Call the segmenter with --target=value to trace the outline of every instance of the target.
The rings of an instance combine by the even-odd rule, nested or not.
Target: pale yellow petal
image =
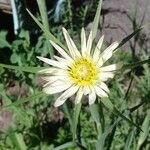
[[[67,66],[70,66],[73,62],[74,61],[70,61],[66,59],[56,56],[54,56],[55,59],[61,63],[63,63]]]
[[[89,105],[91,105],[95,102],[96,98],[96,94],[94,90],[92,90],[92,91],[89,95]]]
[[[52,79],[54,80],[47,80],[49,81],[43,85],[43,89],[45,87],[52,86],[50,85],[58,80],[55,78]],[[46,79],[43,80],[47,81]]]
[[[65,28],[61,28],[63,29],[63,33],[68,47],[70,53],[73,59],[74,58],[75,59],[76,58],[80,58],[81,56],[81,55],[73,41]]]
[[[79,88],[78,86],[73,86],[71,87],[67,90],[59,97],[57,99],[54,104],[55,107],[57,107],[61,105],[70,97],[76,93]]]
[[[109,90],[107,85],[103,82],[101,82],[99,86],[99,87],[108,93],[109,93]]]
[[[54,42],[50,40],[50,42],[52,45],[63,57],[72,62],[73,61],[71,57],[58,45],[54,43]]]
[[[85,53],[87,49],[86,46],[86,37],[84,28],[82,28],[81,33],[81,48],[82,56],[85,56]]]
[[[54,60],[42,57],[38,57],[37,55],[37,58],[46,63],[55,67],[66,69],[69,68],[65,65],[67,64],[61,63],[59,62]]]
[[[56,81],[51,83],[50,86],[52,87],[61,86],[65,84],[69,84],[67,85],[71,84],[69,82],[65,82],[62,80],[56,80]]]
[[[58,107],[64,104],[67,99],[68,98],[65,98],[61,99],[63,98],[59,98],[55,101],[54,106],[54,107]]]
[[[103,67],[100,68],[100,71],[105,72],[111,71],[115,71],[117,69],[117,65],[115,64],[111,64],[113,65],[110,65]]]
[[[91,91],[89,86],[85,86],[84,85],[83,90],[84,95],[86,95],[90,93]]]
[[[66,82],[69,81],[68,78],[68,76],[58,75],[57,76],[55,75],[53,76],[47,76],[41,77],[42,79],[48,82],[47,84],[43,85],[45,86],[49,83],[50,84],[53,82],[59,80],[57,81],[62,81]]]
[[[60,86],[61,86],[67,83],[68,85],[69,82],[62,80],[54,80],[52,83],[52,80],[48,82],[42,87],[46,88],[47,87],[48,88],[49,87],[53,88],[57,86],[57,87]]]
[[[50,67],[52,68],[41,69],[43,70],[38,71],[38,73],[45,74],[50,74],[58,71],[58,68],[54,68]]]
[[[89,55],[90,55],[92,46],[93,39],[92,36],[92,32],[91,30],[87,41],[87,52],[85,52]]]
[[[73,85],[69,83],[68,83],[66,84],[65,84],[57,86],[48,86],[43,88],[43,92],[47,94],[53,94],[61,92],[67,89]]]
[[[42,76],[44,77],[40,77],[44,80],[50,82],[50,83],[55,81],[59,79],[58,77],[54,76]]]
[[[114,73],[110,72],[101,72],[99,76],[99,80],[102,81],[107,81],[109,78],[113,78],[114,77]]]
[[[100,97],[108,97],[107,93],[99,87],[97,86],[94,87],[95,89],[96,94]]]
[[[112,55],[113,53],[113,49],[114,50],[118,47],[119,43],[117,42],[112,43],[107,49],[106,48],[102,54],[102,58],[105,63]]]
[[[83,89],[80,87],[78,92],[77,93],[75,100],[75,104],[76,104],[80,103],[83,96]]]
[[[100,57],[96,65],[99,69],[103,64],[104,62],[102,58],[103,57]]]
[[[93,60],[96,64],[98,61],[100,56],[102,44],[103,44],[104,36],[104,34],[99,40],[93,54]]]

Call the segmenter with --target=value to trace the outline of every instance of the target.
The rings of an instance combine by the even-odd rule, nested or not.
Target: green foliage
[[[0,48],[5,48],[6,47],[10,48],[10,44],[8,43],[6,39],[7,31],[1,31],[0,34]]]
[[[36,58],[36,56],[41,56],[52,57],[56,52],[50,45],[49,40],[52,40],[67,50],[66,46],[62,43],[63,39],[61,30],[62,24],[50,24],[50,29],[49,27],[45,4],[41,1],[37,0],[41,17],[40,22],[29,10],[28,12],[33,19],[44,32],[44,34],[38,37],[36,44],[33,44],[29,32],[22,30],[15,40],[11,43],[6,40],[7,31],[0,31],[0,51],[7,47],[11,52],[9,60],[10,65],[0,64],[0,82],[0,101],[2,101],[2,107],[1,111],[6,111],[10,112],[12,119],[9,123],[8,128],[2,131],[0,139],[0,149],[5,150],[27,150],[25,149],[34,150],[76,150],[80,149],[97,150],[115,150],[120,149],[129,150],[150,149],[149,139],[150,140],[149,132],[150,120],[149,106],[150,88],[150,77],[149,54],[144,54],[137,56],[139,61],[133,63],[133,56],[130,52],[126,52],[122,50],[121,46],[138,33],[146,26],[138,27],[136,26],[132,33],[131,33],[121,41],[117,50],[111,63],[119,62],[123,62],[123,69],[120,69],[116,74],[115,78],[108,83],[110,90],[109,99],[98,99],[95,104],[88,106],[86,97],[83,102],[81,107],[81,103],[75,106],[68,101],[60,109],[53,109],[53,103],[58,95],[54,96],[48,96],[41,92],[41,85],[35,86],[35,75],[31,73],[36,73],[43,68],[41,63]],[[63,26],[70,28],[69,32],[74,38],[76,40],[82,26],[86,26],[88,14],[95,16],[92,28],[93,32],[93,38],[95,37],[99,26],[99,23],[102,1],[94,0],[79,7],[75,7],[72,0],[65,1],[64,10],[62,7],[62,22]],[[14,83],[17,79],[20,88],[22,89],[26,83],[29,89],[26,95],[12,95],[8,92],[11,88],[10,83]],[[96,4],[98,4],[97,12],[95,12]],[[137,74],[139,69],[142,74]]]

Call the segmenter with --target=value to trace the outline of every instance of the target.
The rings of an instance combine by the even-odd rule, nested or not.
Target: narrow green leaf
[[[139,137],[137,146],[137,150],[139,150],[142,144],[143,144],[147,137],[149,133],[149,129],[150,125],[149,127],[150,123],[150,112],[149,110],[143,122],[142,127],[143,132],[141,132]]]
[[[97,31],[100,18],[101,9],[102,5],[102,0],[99,0],[99,2],[96,13],[94,19],[92,27],[92,38],[94,39],[96,36]]]
[[[115,114],[119,116],[128,122],[132,125],[136,127],[137,127],[138,130],[142,131],[142,129],[135,123],[129,119],[120,112],[115,108],[114,109],[114,114]]]
[[[42,22],[45,28],[49,31],[49,25],[48,21],[47,10],[45,0],[40,1],[42,0],[37,0],[37,2],[40,12],[42,20]]]
[[[133,112],[146,103],[150,103],[149,102],[146,98],[146,100],[144,100],[135,106],[129,109],[131,113]]]
[[[111,146],[115,137],[115,134],[117,126],[115,126],[107,138],[107,146],[106,144],[107,150],[111,149]]]
[[[136,62],[134,63],[122,65],[124,66],[122,67],[121,70],[132,69],[138,66],[148,63],[150,63],[150,57],[149,59],[141,61]]]
[[[0,84],[0,98],[1,96],[4,100],[4,104],[7,105],[11,104],[12,102],[10,98],[6,95],[5,88],[3,84]]]
[[[93,119],[95,122],[99,124],[100,123],[100,119],[99,108],[97,104],[93,104],[89,106],[90,111]]]
[[[105,98],[101,98],[101,102],[113,113],[118,116],[119,116],[128,122],[136,127],[141,131],[142,131],[140,127],[132,121],[125,116],[118,110],[117,111],[117,107],[116,109],[115,107],[109,99],[108,97],[103,97]]]
[[[42,0],[37,0],[37,2],[40,12],[42,20],[43,25],[48,32],[49,32],[49,25],[47,13],[46,3],[45,0],[40,1]],[[50,47],[49,38],[48,36],[46,42],[46,43],[48,47],[50,54],[51,58],[53,58],[54,53],[52,48]]]
[[[121,118],[118,118],[114,123],[114,124],[109,127],[100,137],[97,141],[96,146],[96,150],[104,150],[104,146],[107,136],[111,133],[118,123],[119,122],[121,121]]]
[[[122,46],[127,42],[134,36],[146,27],[148,27],[150,24],[149,22],[148,24],[144,25],[130,34],[123,39],[120,43],[118,47],[115,49],[117,49]]]
[[[82,104],[81,101],[79,104],[75,105],[73,119],[73,123],[72,128],[73,126],[72,130],[73,134],[73,139],[75,142],[76,138],[76,133],[78,122],[80,112]]]
[[[18,133],[13,133],[13,135],[12,133],[10,137],[12,141],[16,148],[16,149],[21,150],[27,150],[27,147],[24,141],[23,136],[22,134]]]
[[[114,108],[114,106],[108,97],[102,97],[100,100],[109,110],[113,112]]]
[[[124,97],[124,101],[127,101],[130,90],[131,89],[134,78],[133,76],[132,76],[128,87]]]
[[[26,128],[31,128],[33,124],[33,122],[31,120],[31,116],[28,114],[29,110],[28,108],[28,110],[21,106],[18,107],[16,106],[17,107],[13,106],[12,107],[8,107],[8,110],[12,112],[13,112],[14,115],[13,115],[15,119],[16,117],[18,121],[22,126],[26,126]]]
[[[66,143],[54,148],[53,150],[64,150],[68,148],[75,147],[76,146],[74,142],[68,142]]]
[[[144,28],[142,27],[133,32],[122,40],[119,44],[119,45],[116,49],[122,46],[127,42],[134,36],[138,33]]]
[[[37,24],[45,34],[49,41],[50,40],[51,40],[59,45],[65,50],[67,51],[67,48],[57,39],[56,39],[52,33],[46,29],[46,27],[41,24],[31,12],[27,9],[26,9],[29,14],[32,18]]]
[[[91,115],[93,119],[96,124],[98,135],[98,137],[101,133],[101,125],[100,118],[99,105],[97,104],[93,104],[89,106],[89,107],[91,114]]]
[[[70,113],[68,108],[67,103],[64,103],[63,105],[63,109],[67,118],[68,118],[71,128],[72,130],[73,120],[72,122],[72,117]]]
[[[131,131],[128,136],[126,140],[125,147],[124,145],[124,150],[131,150],[131,145],[133,141],[135,133],[135,129],[131,130]]]
[[[0,64],[0,67],[4,68],[11,69],[18,71],[22,71],[32,73],[36,73],[41,70],[47,68],[45,67],[27,67],[17,66],[4,64]]]
[[[39,98],[45,95],[45,93],[41,92],[38,93],[26,98],[18,100],[15,102],[5,106],[2,107],[4,108],[8,108],[8,107],[21,105],[25,103]]]
[[[7,41],[6,39],[7,31],[1,31],[0,34],[0,48],[2,48],[6,47],[11,48],[11,46]]]

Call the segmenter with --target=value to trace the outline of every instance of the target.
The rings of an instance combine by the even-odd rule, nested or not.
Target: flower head
[[[68,48],[68,53],[64,50],[58,45],[52,41],[50,41],[53,47],[60,53],[61,57],[54,56],[55,60],[50,59],[41,57],[37,58],[51,66],[50,68],[41,70],[40,73],[46,74],[43,78],[47,83],[44,85],[43,90],[46,94],[53,94],[63,92],[57,99],[54,104],[55,107],[62,105],[68,98],[75,94],[76,94],[75,103],[79,103],[81,100],[83,95],[88,95],[89,104],[93,104],[96,99],[96,95],[100,97],[108,97],[109,90],[107,86],[104,82],[110,78],[114,78],[114,72],[117,66],[118,65],[114,64],[107,66],[103,66],[106,61],[112,56],[113,52],[118,46],[118,42],[113,43],[107,48],[102,52],[101,51],[102,44],[104,39],[104,35],[100,38],[95,48],[92,50],[92,44],[93,40],[92,35],[92,31],[91,31],[87,40],[86,39],[85,31],[82,27],[81,36],[81,51],[79,51],[65,28],[63,28],[63,32]]]

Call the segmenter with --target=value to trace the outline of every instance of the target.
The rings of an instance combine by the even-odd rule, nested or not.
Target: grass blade
[[[104,97],[99,100],[111,111],[115,110],[114,109],[114,106],[111,101],[110,101],[108,97]]]
[[[5,48],[6,47],[11,48],[11,45],[7,42],[6,37],[7,35],[7,31],[1,31],[0,34],[0,48]]]
[[[37,0],[37,2],[40,12],[42,20],[42,22],[45,28],[49,31],[49,26],[47,12],[45,0],[40,1],[42,0]]]
[[[132,69],[138,66],[142,65],[146,63],[150,63],[150,58],[148,59],[143,61],[139,61],[134,63],[123,65],[123,68],[122,66],[121,70]]]
[[[135,133],[135,129],[132,129],[127,138],[125,145],[124,150],[130,150],[131,149],[131,145],[134,138]]]
[[[46,27],[41,24],[31,12],[27,9],[27,11],[32,18],[37,24],[45,34],[47,39],[50,40],[51,40],[59,45],[65,50],[67,51],[67,49],[59,40],[55,38],[51,32],[46,29]]]
[[[80,112],[82,104],[81,101],[79,104],[75,105],[73,119],[73,124],[72,126],[73,138],[74,143],[76,139],[76,133],[78,122]]]
[[[9,69],[13,69],[13,70],[27,72],[32,73],[36,73],[41,70],[47,68],[45,67],[27,67],[17,66],[4,64],[0,64],[0,67]]]
[[[113,130],[115,128],[119,121],[121,121],[121,118],[118,118],[114,123],[113,125],[112,125],[101,135],[96,144],[96,150],[104,150],[105,141],[107,137]]]
[[[92,27],[92,34],[93,34],[92,36],[93,40],[96,36],[97,31],[100,17],[101,10],[102,4],[102,0],[99,0],[99,2],[96,13],[94,19]]]
[[[91,114],[91,115],[93,119],[96,124],[98,135],[99,137],[102,131],[101,130],[100,114],[99,109],[99,108],[98,104],[93,104],[89,106],[89,107]]]
[[[142,131],[142,129],[135,123],[129,119],[120,112],[115,108],[114,109],[114,114],[115,114],[119,116],[123,119],[130,123],[131,125],[135,126],[138,130]]]
[[[11,139],[11,140],[15,146],[17,148],[15,149],[22,150],[27,150],[27,147],[24,141],[23,136],[21,133],[13,133],[13,135],[12,133],[10,137]]]
[[[63,109],[65,114],[67,117],[69,121],[69,125],[70,124],[72,130],[73,120],[72,122],[72,117],[69,110],[67,103],[64,103],[63,105]]]
[[[76,146],[74,142],[68,142],[66,143],[61,145],[53,149],[54,150],[63,150],[67,148],[75,147]]]
[[[116,49],[117,49],[122,46],[127,42],[134,36],[138,33],[143,29],[146,27],[148,27],[150,24],[149,22],[148,24],[144,25],[130,34],[121,41],[119,45]]]
[[[136,127],[141,131],[142,131],[142,129],[132,121],[125,116],[116,108],[114,106],[110,100],[106,97],[102,98],[101,97],[101,102],[113,113],[118,116],[120,116],[120,117],[128,122]]]
[[[49,30],[49,25],[47,13],[46,4],[45,0],[40,1],[42,0],[37,0],[37,2],[40,12],[42,20],[43,25],[48,32]],[[52,58],[53,58],[54,53],[52,48],[50,46],[49,42],[49,38],[47,38],[46,43],[50,52],[51,59]]]
[[[143,132],[141,132],[139,137],[137,146],[137,150],[139,150],[142,144],[143,144],[147,137],[149,133],[150,117],[150,111],[149,111],[146,116],[143,122],[142,127]]]
[[[138,33],[144,28],[142,27],[133,32],[122,40],[116,49],[122,46],[127,42]]]
[[[99,108],[97,104],[93,104],[89,106],[92,117],[94,121],[98,124],[100,123],[100,117],[99,112]]]

